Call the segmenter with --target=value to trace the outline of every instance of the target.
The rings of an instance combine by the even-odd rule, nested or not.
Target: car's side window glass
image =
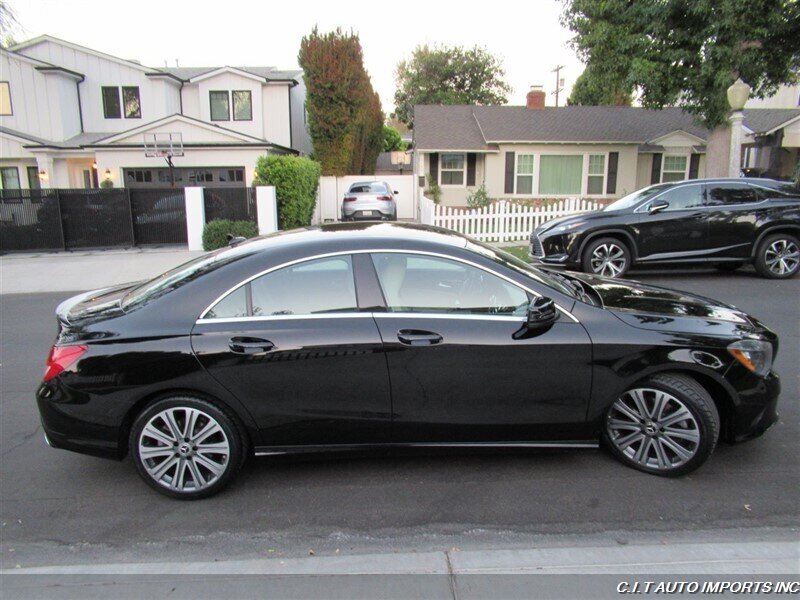
[[[758,202],[759,200],[758,194],[755,189],[748,185],[743,183],[727,183],[725,184],[708,184],[706,192],[707,200],[707,204],[711,206],[731,205]]]
[[[251,281],[252,299],[252,312],[253,316],[299,315],[358,311],[351,256],[339,256],[310,261],[283,268]]]
[[[205,318],[223,318],[256,316],[303,315],[358,311],[351,256],[337,256],[328,258],[313,260],[282,268],[262,276],[242,286],[224,298],[205,314]]]
[[[668,202],[669,206],[667,210],[681,210],[694,208],[703,206],[703,185],[689,185],[687,186],[681,186],[665,191],[656,198],[652,203],[658,203],[664,201]]]
[[[212,319],[215,318],[239,318],[248,316],[246,286],[242,286],[221,300],[210,310],[206,313],[204,318]]]
[[[524,316],[529,302],[527,292],[482,269],[456,261],[443,258],[399,253],[375,253],[372,257],[387,304],[389,312],[461,313],[466,314]]]

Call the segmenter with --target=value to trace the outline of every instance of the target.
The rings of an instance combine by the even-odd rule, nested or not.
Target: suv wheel
[[[624,392],[607,410],[603,430],[603,438],[613,454],[626,465],[644,472],[664,476],[678,476],[691,472],[703,464],[714,450],[720,431],[720,419],[716,406],[706,390],[694,380],[682,375],[664,374],[654,376]]]
[[[760,243],[755,256],[755,268],[762,277],[778,279],[790,278],[800,272],[800,243],[795,236],[784,233],[778,233],[767,237]]]
[[[585,249],[582,261],[582,268],[584,272],[611,278],[623,277],[630,267],[631,263],[631,253],[625,244],[614,238],[602,238],[591,241]]]
[[[133,425],[129,440],[130,453],[141,477],[154,489],[170,497],[182,499],[198,499],[216,494],[233,480],[243,463],[245,457],[243,437],[233,418],[213,403],[190,397],[173,397],[160,400],[147,407],[137,418]]]

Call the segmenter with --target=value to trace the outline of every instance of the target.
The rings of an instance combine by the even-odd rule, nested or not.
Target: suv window
[[[204,318],[217,318],[247,316],[305,315],[358,311],[351,258],[348,255],[328,258],[313,260],[282,268],[262,276],[239,288],[221,300],[206,314]]]
[[[703,186],[699,184],[679,186],[668,190],[658,196],[654,201],[657,202],[665,201],[669,203],[668,210],[678,210],[689,209],[703,206]]]
[[[441,258],[397,253],[375,253],[372,257],[385,298],[389,312],[431,312],[491,315],[522,316],[526,314],[529,301],[527,292],[484,270],[456,261]]]
[[[707,184],[706,189],[707,205],[712,206],[732,205],[739,204],[757,202],[759,201],[758,193],[755,189],[748,185],[743,183],[722,183],[720,184]]]
[[[363,182],[351,185],[349,189],[349,193],[388,193],[389,191],[384,183],[376,182]]]

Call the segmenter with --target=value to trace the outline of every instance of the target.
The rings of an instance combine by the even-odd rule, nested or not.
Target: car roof
[[[436,244],[462,248],[467,247],[468,239],[460,234],[443,228],[415,223],[380,222],[350,222],[348,223],[333,223],[274,233],[254,238],[230,248],[219,250],[217,258],[221,260],[232,259],[239,255],[286,249],[300,249],[307,247],[329,246],[332,251],[349,248],[357,241],[360,247],[379,247],[389,245],[407,246],[411,243],[426,244]]]

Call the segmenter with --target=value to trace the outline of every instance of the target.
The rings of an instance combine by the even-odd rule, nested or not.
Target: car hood
[[[604,307],[628,324],[638,328],[671,331],[699,332],[722,335],[739,335],[749,332],[770,331],[754,318],[735,307],[710,298],[628,280],[611,279],[578,273],[569,273],[569,275],[590,286],[602,299]]]
[[[600,219],[607,218],[612,215],[618,213],[618,210],[612,213],[600,210],[592,212],[584,213],[576,215],[569,215],[552,219],[547,221],[534,230],[534,234],[544,233],[560,226],[568,226],[572,225],[576,226],[588,222]]]

